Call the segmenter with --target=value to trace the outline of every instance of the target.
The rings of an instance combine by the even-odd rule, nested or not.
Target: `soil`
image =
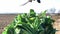
[[[2,34],[2,31],[4,30],[4,26],[5,27],[9,24],[14,20],[14,17],[18,14],[0,14],[0,34]],[[52,15],[52,17],[55,21],[53,25],[53,27],[57,29],[58,31],[59,29],[59,31],[56,32],[56,34],[60,34],[60,21],[60,15]]]

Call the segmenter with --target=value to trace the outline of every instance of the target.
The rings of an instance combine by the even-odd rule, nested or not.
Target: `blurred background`
[[[34,9],[36,13],[39,13],[45,10],[48,10],[48,13],[59,13],[60,11],[60,0],[40,0],[41,2],[42,3],[38,3],[37,0],[30,2],[23,6],[20,6],[23,4],[27,2],[29,0],[0,0],[0,14],[4,14],[9,13],[7,14],[12,13],[29,13],[30,8],[31,9]]]

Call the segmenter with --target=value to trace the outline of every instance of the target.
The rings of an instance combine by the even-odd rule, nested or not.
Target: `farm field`
[[[13,21],[14,17],[18,14],[0,14],[0,34],[1,34],[5,26],[6,26]],[[52,15],[52,17],[55,21],[53,25],[53,27],[57,29],[58,31],[59,29],[59,31],[56,32],[56,34],[60,34],[60,19],[60,14],[58,15],[57,13],[56,15]]]

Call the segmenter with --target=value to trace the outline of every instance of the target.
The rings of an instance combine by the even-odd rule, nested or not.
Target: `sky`
[[[0,14],[9,13],[29,13],[30,8],[31,9],[34,9],[36,13],[40,13],[40,12],[51,8],[55,8],[56,10],[55,14],[56,13],[58,13],[58,11],[60,8],[60,0],[41,0],[41,3],[35,2],[37,1],[30,2],[23,6],[20,6],[23,4],[27,2],[29,0],[0,0]]]

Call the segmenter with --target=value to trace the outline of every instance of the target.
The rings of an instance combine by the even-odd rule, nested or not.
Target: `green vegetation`
[[[53,27],[52,25],[54,22],[54,21],[50,16],[46,16],[46,10],[40,14],[36,14],[33,9],[30,9],[30,13],[29,14],[25,13],[21,14],[18,14],[18,17],[17,15],[11,24],[10,24],[6,27],[5,28],[3,32],[1,33],[4,34],[55,34],[55,30],[56,31]]]

